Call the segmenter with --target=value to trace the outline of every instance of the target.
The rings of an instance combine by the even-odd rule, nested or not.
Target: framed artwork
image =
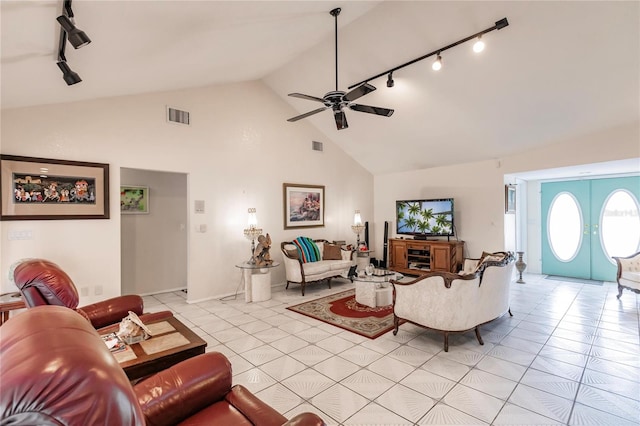
[[[109,164],[6,155],[0,155],[0,186],[1,208],[0,220],[54,220],[77,219],[109,219]]]
[[[324,227],[324,186],[283,183],[283,196],[284,228],[286,229],[320,227]]]
[[[121,214],[149,214],[149,187],[147,186],[121,185],[120,190],[120,208]]]
[[[516,209],[516,185],[505,185],[505,213],[510,214],[515,213]]]

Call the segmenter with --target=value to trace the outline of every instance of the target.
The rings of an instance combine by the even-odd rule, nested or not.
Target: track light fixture
[[[471,40],[476,39],[481,42],[481,36],[492,31],[502,29],[509,25],[507,18],[506,17],[495,22],[495,25],[477,33],[469,36],[417,58],[368,78],[363,80],[348,87],[348,89],[352,89],[385,75],[389,75],[387,82],[387,87],[394,87],[389,85],[389,81],[393,72],[400,69],[437,54],[437,59],[432,66],[434,70],[441,69],[439,68],[435,69],[437,63],[441,64],[441,59],[440,54],[444,51]]]
[[[67,60],[65,55],[67,38],[75,49],[82,47],[92,42],[87,35],[76,27],[73,21],[74,14],[71,8],[72,0],[64,0],[62,14],[56,18],[61,26],[59,36],[59,44],[57,65],[63,73],[63,78],[67,85],[73,85],[82,81],[79,75],[71,70],[67,63]]]
[[[483,51],[485,46],[485,44],[482,40],[482,38],[480,35],[477,39],[477,40],[473,47],[474,52],[479,53]]]
[[[79,75],[71,70],[67,63],[62,61],[56,63],[60,69],[63,73],[63,78],[67,85],[72,85],[78,83],[82,81]]]
[[[394,87],[393,72],[389,73],[386,85],[390,88]]]
[[[432,68],[434,71],[439,71],[442,67],[442,63],[440,54],[439,55],[438,53],[437,58],[434,62],[433,61]]]
[[[71,19],[64,15],[62,15],[57,17],[57,20],[60,24],[67,34],[67,38],[74,48],[77,49],[83,47],[91,42],[90,38],[87,36],[85,32],[77,28],[71,20]]]

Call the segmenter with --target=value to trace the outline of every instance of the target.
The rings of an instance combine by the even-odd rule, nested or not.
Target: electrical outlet
[[[80,295],[84,297],[87,297],[89,295],[89,291],[88,287],[81,287],[80,290]]]
[[[94,291],[95,295],[102,295],[103,291],[103,290],[102,286],[95,286],[95,287]]]

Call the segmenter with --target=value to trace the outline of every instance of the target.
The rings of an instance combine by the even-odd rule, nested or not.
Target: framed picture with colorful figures
[[[81,219],[109,219],[109,164],[7,155],[0,155],[0,186],[1,208],[0,220],[58,220]]]

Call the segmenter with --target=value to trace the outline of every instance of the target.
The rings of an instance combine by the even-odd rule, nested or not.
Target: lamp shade
[[[359,210],[356,210],[354,216],[354,225],[362,225],[362,221],[361,217],[360,212]]]
[[[248,226],[251,227],[256,227],[257,225],[257,220],[256,209],[254,208],[249,208],[248,211]]]

